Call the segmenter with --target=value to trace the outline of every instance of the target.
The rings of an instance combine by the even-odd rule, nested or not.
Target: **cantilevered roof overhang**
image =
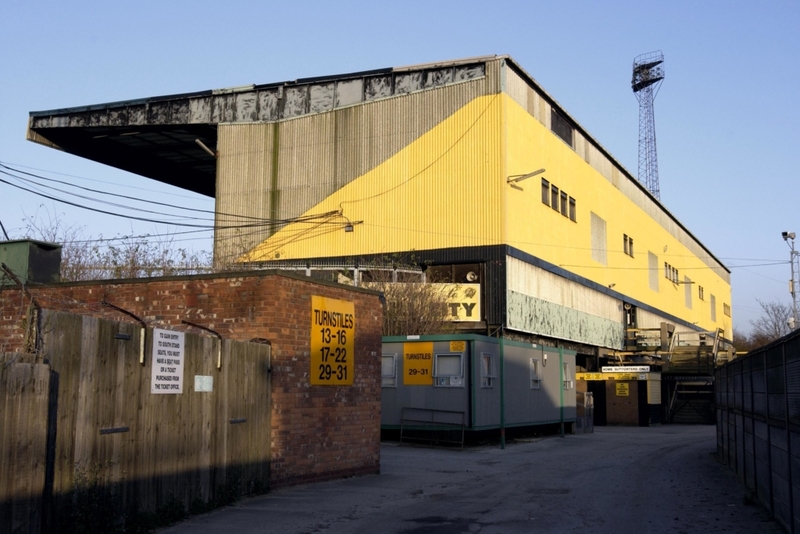
[[[251,85],[231,88],[29,113],[28,139],[76,155],[208,196],[215,196],[217,125],[221,123],[278,121],[412,92],[460,82],[484,76],[487,62],[497,55],[431,64],[373,70],[341,75],[310,78],[264,85]]]
[[[195,93],[30,113],[28,132],[28,139],[78,156],[209,196],[215,195],[216,158],[201,147],[198,141],[213,151],[217,142],[217,125],[209,120],[194,120],[189,108],[193,100],[210,96],[212,91]]]

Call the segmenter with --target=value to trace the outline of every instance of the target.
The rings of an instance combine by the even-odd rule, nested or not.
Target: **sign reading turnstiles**
[[[411,343],[405,343],[403,347],[403,384],[413,386],[428,386],[433,385],[433,342],[415,342]]]
[[[317,296],[312,296],[311,325],[310,384],[315,385],[352,385],[354,372],[354,342],[356,321],[355,320],[354,306],[352,302]]]

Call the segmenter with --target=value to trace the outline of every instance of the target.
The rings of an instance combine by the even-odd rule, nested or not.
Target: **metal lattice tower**
[[[639,134],[638,157],[638,179],[653,196],[660,200],[660,194],[658,170],[654,110],[654,101],[664,77],[663,64],[664,58],[661,51],[656,51],[637,56],[634,60],[631,87],[639,103]]]

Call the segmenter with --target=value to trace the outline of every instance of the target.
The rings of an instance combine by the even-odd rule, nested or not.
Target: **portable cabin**
[[[385,431],[400,430],[402,435],[407,430],[451,430],[453,434],[478,431],[499,430],[505,436],[505,429],[546,425],[561,425],[561,430],[572,431],[576,419],[575,352],[570,350],[473,334],[384,337],[382,353],[382,404],[381,427]]]

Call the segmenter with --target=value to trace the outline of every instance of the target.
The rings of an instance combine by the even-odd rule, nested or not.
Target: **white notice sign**
[[[601,371],[605,373],[645,373],[650,372],[650,365],[640,365],[638,366],[602,366]]]
[[[177,394],[182,393],[183,381],[184,333],[169,330],[153,329],[153,337],[151,394]]]

